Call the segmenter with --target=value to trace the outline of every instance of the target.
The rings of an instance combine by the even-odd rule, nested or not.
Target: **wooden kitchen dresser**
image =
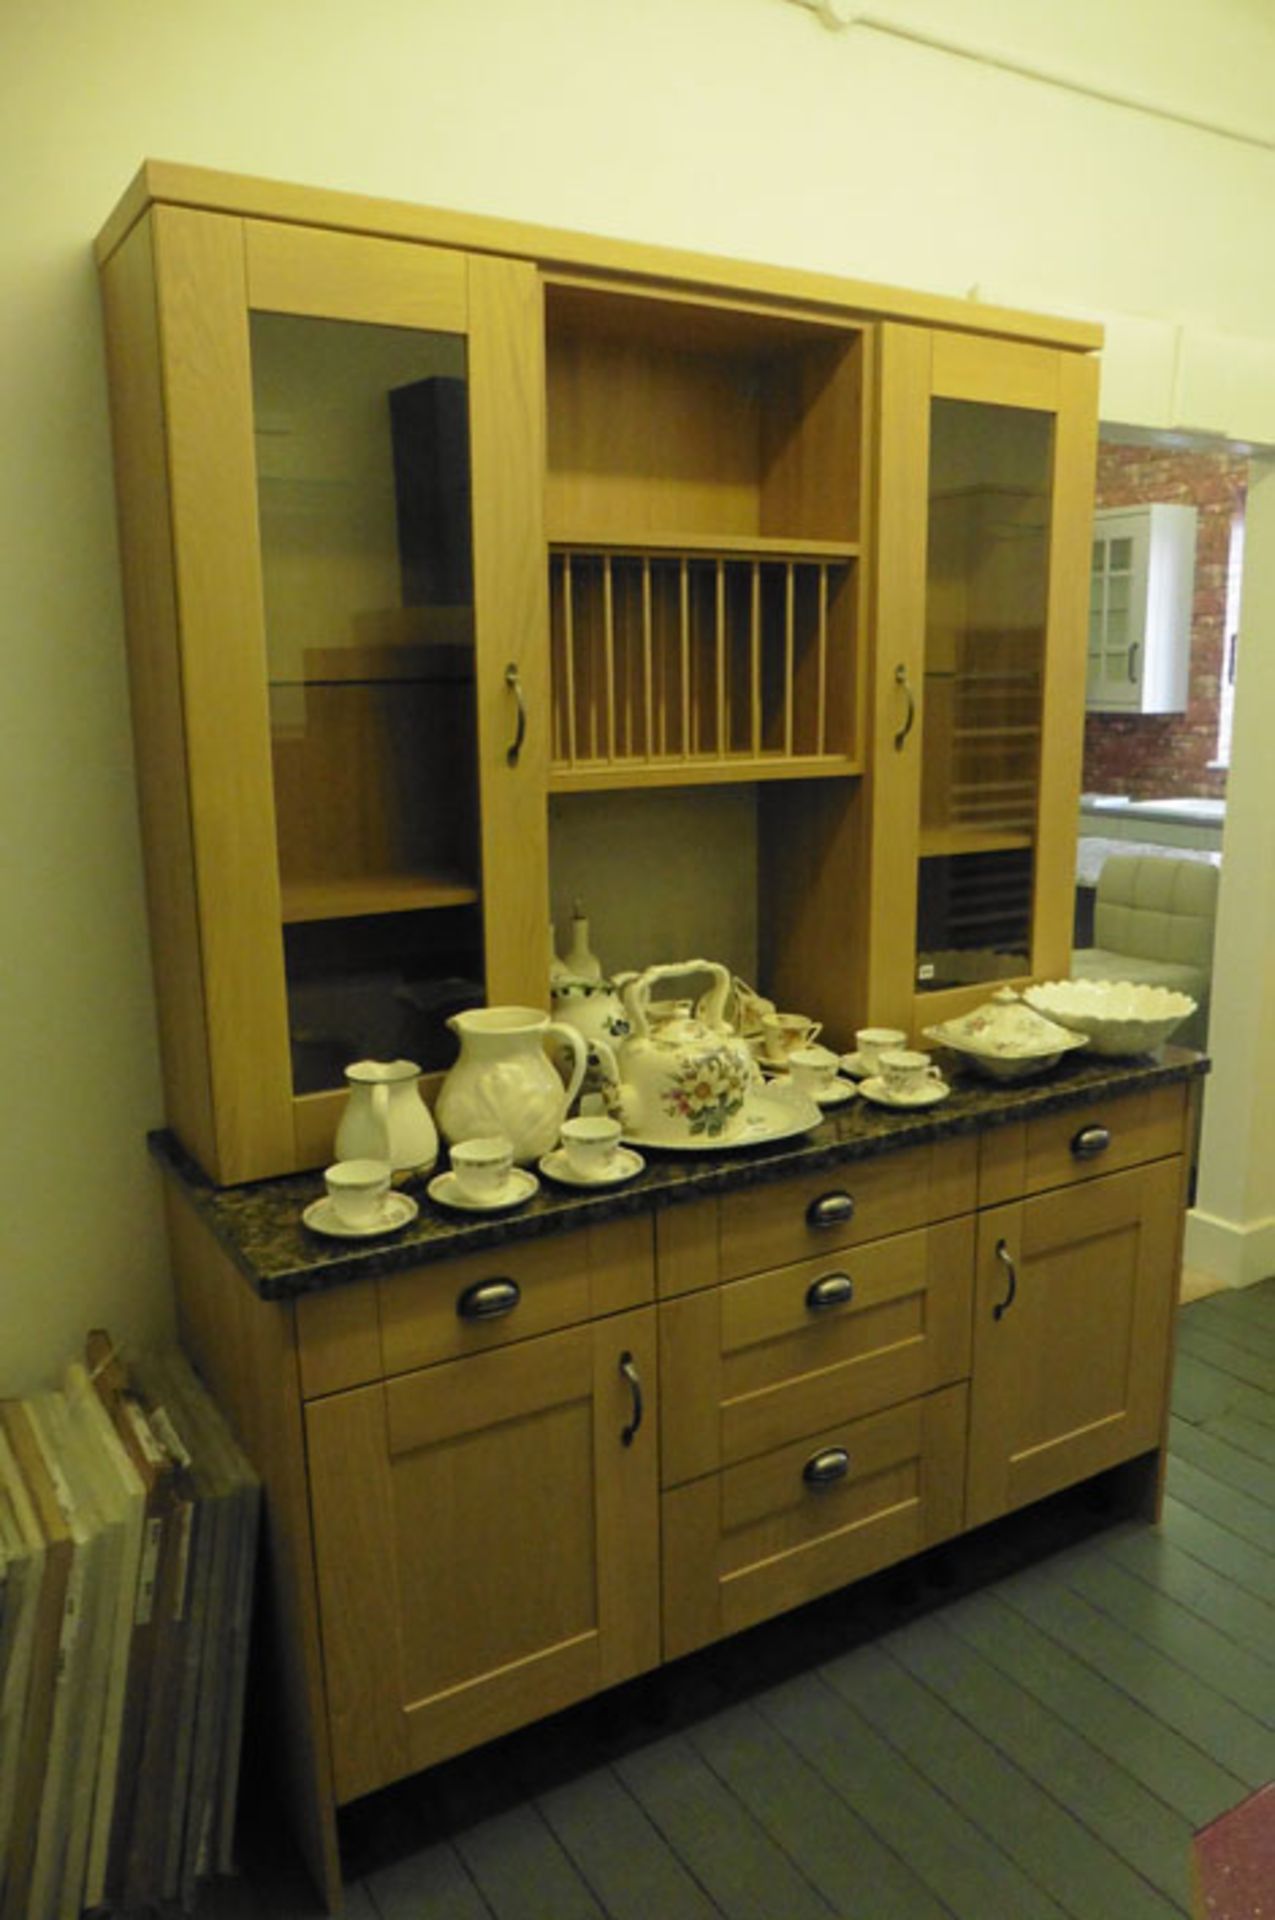
[[[872,1114],[858,1101],[797,1144],[713,1158],[661,1156],[631,1188],[585,1202],[546,1195],[499,1226],[458,1229],[429,1214],[387,1249],[334,1254],[311,1241],[297,1219],[314,1179],[219,1192],[163,1145],[183,1337],[237,1427],[267,1486],[270,1641],[281,1694],[276,1736],[300,1842],[329,1903],[341,1898],[335,1809],[358,1796],[1124,1462],[1142,1461],[1146,1511],[1154,1511],[1164,1434],[1196,1056],[1150,1063],[1090,1062],[1019,1090],[964,1085],[927,1118]]]

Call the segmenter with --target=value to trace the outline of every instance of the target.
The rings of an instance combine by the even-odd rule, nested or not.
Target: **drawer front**
[[[651,1302],[654,1292],[654,1241],[651,1217],[641,1215],[482,1251],[304,1298],[296,1303],[298,1358],[304,1398],[309,1399],[580,1323],[596,1315],[620,1312]]]
[[[1187,1087],[1177,1084],[1104,1100],[1000,1128],[986,1134],[981,1143],[979,1185],[981,1207],[1078,1183],[1183,1151],[1185,1140]]]
[[[771,1450],[798,1437],[921,1395],[969,1374],[975,1222],[968,1216],[729,1283],[719,1290],[665,1302],[661,1310],[661,1420],[663,1485],[672,1486]]]
[[[974,1209],[976,1188],[976,1140],[969,1136],[838,1167],[722,1198],[720,1205],[720,1273],[728,1279],[803,1260],[821,1258],[831,1251],[906,1230]]]
[[[589,1318],[646,1304],[654,1297],[653,1229],[649,1216],[632,1216],[581,1230],[513,1244],[451,1260],[432,1271],[386,1277],[377,1284],[384,1368],[387,1376],[571,1325]]]
[[[866,1418],[827,1429],[761,1457],[664,1494],[664,1658],[671,1659],[867,1575],[958,1532],[962,1527],[967,1388],[960,1384]]]

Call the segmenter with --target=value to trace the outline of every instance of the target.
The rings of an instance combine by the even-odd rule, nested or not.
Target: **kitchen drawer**
[[[720,1200],[719,1272],[726,1279],[804,1260],[974,1209],[976,1188],[976,1142],[971,1135],[831,1168],[731,1195]]]
[[[665,1301],[660,1314],[661,1437],[662,1484],[672,1486],[763,1453],[801,1436],[915,1397],[969,1374],[975,1234],[973,1216],[966,1216]]]
[[[979,1170],[979,1204],[983,1207],[1087,1180],[1181,1152],[1184,1148],[1188,1090],[1182,1083],[1109,1098],[994,1129],[982,1137]]]
[[[302,1298],[295,1308],[303,1395],[306,1399],[502,1345],[648,1303],[654,1296],[654,1240],[650,1216],[635,1215],[566,1233],[504,1245]]]
[[[826,1428],[771,1453],[667,1492],[662,1497],[664,1552],[664,1658],[672,1659],[878,1570],[958,1532],[962,1525],[968,1390],[963,1383],[866,1417]]]

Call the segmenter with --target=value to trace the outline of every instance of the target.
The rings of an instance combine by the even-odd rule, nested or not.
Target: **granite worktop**
[[[168,1131],[150,1135],[151,1148],[169,1177],[176,1181],[261,1298],[277,1300],[599,1220],[671,1205],[846,1163],[1201,1076],[1209,1070],[1206,1057],[1169,1046],[1134,1061],[1072,1054],[1041,1078],[1014,1084],[987,1081],[947,1059],[952,1096],[929,1109],[892,1112],[855,1096],[806,1134],[768,1144],[680,1153],[644,1149],[645,1171],[622,1186],[589,1192],[559,1187],[542,1175],[540,1191],[527,1205],[497,1216],[459,1216],[429,1200],[425,1178],[408,1180],[403,1189],[419,1202],[419,1217],[397,1233],[358,1241],[327,1239],[304,1225],[301,1212],[323,1193],[322,1174],[315,1172],[234,1187],[214,1188]]]

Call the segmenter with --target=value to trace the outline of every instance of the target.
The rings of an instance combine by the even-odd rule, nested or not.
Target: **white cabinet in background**
[[[1089,710],[1141,713],[1182,712],[1186,708],[1198,509],[1192,506],[1158,503],[1125,509],[1099,509],[1094,516],[1086,701]]]

